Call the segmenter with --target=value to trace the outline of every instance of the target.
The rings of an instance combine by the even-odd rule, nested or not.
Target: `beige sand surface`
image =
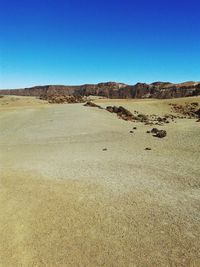
[[[118,119],[116,115],[100,109],[85,107],[81,104],[51,105],[29,97],[5,97],[0,100],[0,257],[0,266],[24,267],[41,266],[142,266],[200,266],[200,124],[193,119],[183,119],[158,128],[167,130],[167,138],[157,139],[145,132],[153,127],[138,123],[128,122]],[[95,100],[103,106],[119,104],[130,109],[150,114],[164,114],[170,112],[169,103],[200,102],[200,97],[170,100]],[[128,133],[134,126],[138,127],[133,134]],[[152,151],[145,151],[145,147],[151,147]]]

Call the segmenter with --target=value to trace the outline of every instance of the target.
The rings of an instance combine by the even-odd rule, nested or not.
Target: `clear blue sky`
[[[133,84],[139,81],[150,82],[159,80],[177,82],[189,80],[200,80],[200,0],[194,0],[93,0],[0,0],[0,88],[13,88],[44,84],[73,84],[94,83],[102,81],[118,81]]]

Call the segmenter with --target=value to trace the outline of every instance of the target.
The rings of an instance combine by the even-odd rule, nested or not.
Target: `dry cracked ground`
[[[158,128],[167,130],[167,136],[161,140],[145,132],[153,128],[140,122],[135,123],[118,119],[116,115],[97,108],[85,107],[81,104],[52,105],[34,98],[6,96],[0,99],[0,263],[1,267],[25,267],[103,266],[158,267],[167,266],[200,266],[200,123],[193,119],[178,119]],[[104,107],[108,105],[121,105],[132,111],[136,110],[148,114],[165,114],[171,112],[169,103],[200,102],[200,98],[188,98],[169,100],[96,100],[96,103]],[[134,126],[138,128],[131,133]],[[149,146],[152,150],[146,151]]]

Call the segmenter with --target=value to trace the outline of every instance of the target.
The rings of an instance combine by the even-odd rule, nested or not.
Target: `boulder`
[[[165,130],[159,130],[154,136],[159,138],[163,138],[166,137],[167,133]]]
[[[156,128],[153,128],[151,131],[151,133],[155,133],[155,134],[159,132],[160,131]]]

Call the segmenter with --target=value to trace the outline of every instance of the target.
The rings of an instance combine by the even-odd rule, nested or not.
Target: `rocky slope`
[[[158,99],[167,98],[185,97],[187,96],[200,95],[200,82],[188,82],[177,84],[166,82],[157,82],[150,84],[142,83],[138,83],[134,85],[129,85],[121,83],[108,82],[106,83],[92,84],[88,84],[77,86],[50,85],[42,86],[37,86],[29,88],[19,89],[0,90],[0,94],[9,95],[34,96],[39,97],[45,99],[52,95],[64,95],[83,96],[87,96],[91,95],[100,96],[111,98],[160,98]]]

